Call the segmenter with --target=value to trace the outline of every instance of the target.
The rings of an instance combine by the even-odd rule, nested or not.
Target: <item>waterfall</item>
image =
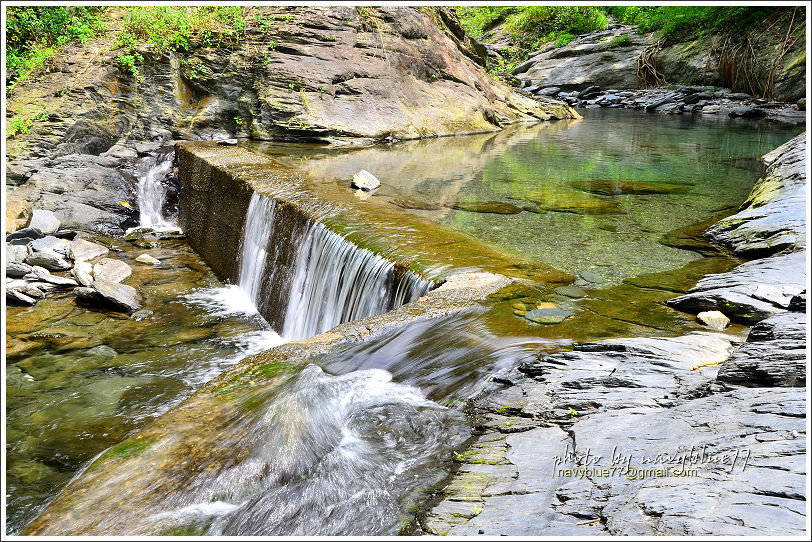
[[[366,249],[361,249],[319,223],[314,222],[310,225],[300,248],[290,292],[282,335],[289,339],[305,338],[327,330],[341,323],[364,317],[381,314],[428,292],[432,283],[409,271],[398,274],[392,262]]]
[[[303,217],[300,212],[288,205],[277,204],[277,200],[253,193],[244,223],[239,265],[239,293],[234,293],[232,305],[249,306],[264,316],[275,330],[288,340],[303,339],[325,331],[341,323],[386,312],[425,294],[434,285],[411,271],[398,270],[393,262],[366,249],[358,247],[322,224]]]
[[[167,153],[160,153],[151,159],[142,161],[138,169],[139,180],[137,197],[140,214],[140,227],[156,229],[177,227],[163,216],[163,209],[166,198],[166,187],[163,182],[172,168],[175,152],[171,151]]]
[[[240,260],[240,274],[238,284],[254,305],[258,306],[262,280],[267,258],[267,249],[273,232],[275,200],[254,193],[251,200],[244,225]]]

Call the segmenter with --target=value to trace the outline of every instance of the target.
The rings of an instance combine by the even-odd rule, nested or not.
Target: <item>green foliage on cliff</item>
[[[660,36],[670,42],[675,42],[691,39],[708,32],[732,34],[740,34],[756,26],[775,14],[792,8],[764,6],[620,6],[606,8],[607,12],[623,23],[639,25],[639,31],[644,33],[656,31]]]
[[[537,48],[543,43],[553,41],[566,44],[579,34],[605,29],[609,23],[605,12],[602,8],[581,6],[544,6],[508,7],[486,6],[484,7],[461,7],[456,10],[460,20],[467,32],[477,39],[481,39],[487,31],[501,24],[518,47],[527,50]]]
[[[106,21],[104,14],[106,8],[97,6],[72,6],[68,7],[48,6],[10,6],[6,12],[6,76],[7,92],[14,83],[27,77],[30,73],[43,67],[60,47],[70,42],[85,42],[106,29]]]
[[[201,46],[220,46],[234,41],[242,35],[246,27],[246,22],[243,16],[243,8],[239,6],[217,7],[213,6],[189,7],[149,6],[149,7],[129,7],[122,23],[122,28],[116,37],[115,46],[131,49],[141,45],[150,45],[159,53],[170,50],[185,51],[189,50],[193,41],[198,40]]]

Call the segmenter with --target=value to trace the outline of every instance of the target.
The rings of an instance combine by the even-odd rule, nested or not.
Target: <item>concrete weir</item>
[[[184,142],[177,145],[181,190],[180,220],[192,246],[224,280],[240,284],[272,327],[288,339],[301,339],[329,329],[342,322],[383,313],[423,295],[459,268],[486,270],[506,275],[555,283],[566,283],[573,278],[536,262],[526,262],[522,257],[503,253],[468,236],[376,202],[374,197],[364,202],[353,199],[349,187],[337,190],[312,183],[302,174],[265,156],[240,147],[223,147],[211,142]]]

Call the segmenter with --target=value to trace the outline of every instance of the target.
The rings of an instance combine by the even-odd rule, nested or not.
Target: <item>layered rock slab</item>
[[[458,535],[610,534],[615,535],[802,534],[804,526],[805,389],[744,388],[728,390],[714,378],[719,364],[736,346],[729,335],[701,332],[675,338],[618,339],[580,345],[573,351],[549,355],[493,378],[494,393],[484,401],[483,433],[469,450],[496,450],[481,461],[477,453],[461,456],[461,468],[444,490],[442,499],[421,521],[428,533]]]

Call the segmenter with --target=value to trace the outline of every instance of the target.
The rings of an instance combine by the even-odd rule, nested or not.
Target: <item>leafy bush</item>
[[[133,75],[136,79],[141,80],[142,78],[139,70],[136,64],[143,62],[143,56],[136,52],[132,54],[119,54],[116,58],[117,63],[124,69]]]
[[[76,41],[83,43],[106,29],[104,14],[107,8],[96,6],[74,6],[68,7],[46,6],[9,6],[6,12],[6,83],[10,91],[13,83],[25,78],[34,71],[40,69],[58,48],[70,42]]]
[[[478,39],[482,38],[488,31],[501,24],[515,45],[517,51],[499,63],[498,67],[490,69],[503,70],[526,58],[528,54],[546,43],[552,42],[558,47],[568,44],[580,34],[607,28],[608,18],[604,9],[594,7],[560,6],[492,7],[461,7],[456,10],[463,26],[469,34]]]
[[[629,34],[620,34],[611,39],[606,45],[607,48],[619,47],[629,45],[631,41],[631,38]]]
[[[6,132],[7,137],[11,138],[18,134],[27,134],[35,122],[42,121],[48,121],[50,118],[49,112],[42,110],[33,116],[17,115],[8,122]]]
[[[555,47],[562,47],[568,44],[576,38],[576,36],[572,34],[568,33],[565,33],[558,35],[555,41]]]

